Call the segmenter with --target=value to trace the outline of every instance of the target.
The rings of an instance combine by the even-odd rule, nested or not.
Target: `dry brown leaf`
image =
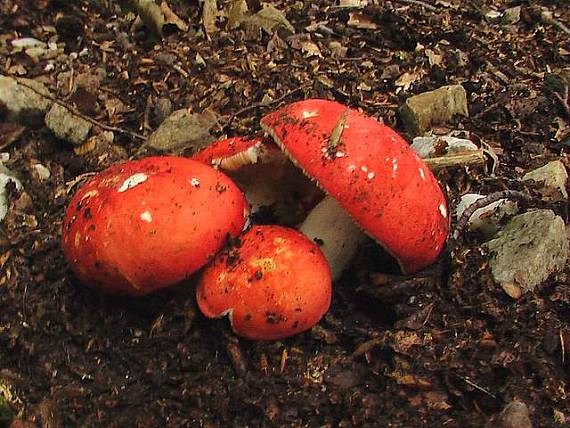
[[[295,34],[295,29],[282,12],[269,4],[255,14],[243,21],[247,25],[260,28],[268,34],[272,34],[280,28],[291,34]]]
[[[397,352],[406,355],[410,352],[413,347],[423,344],[425,342],[419,336],[416,332],[402,331],[397,331],[394,336],[394,343],[391,347]]]
[[[217,6],[217,0],[204,0],[203,8],[202,13],[202,25],[203,25],[207,35],[211,35],[218,31],[218,29],[216,24],[218,11]]]
[[[395,85],[402,88],[406,92],[416,81],[420,80],[424,73],[423,69],[415,69],[409,72],[406,72],[399,77],[395,82]]]
[[[237,28],[244,19],[248,10],[247,2],[244,0],[232,0],[229,7],[228,18],[228,22],[227,24],[229,29],[233,29]]]
[[[348,48],[344,46],[339,42],[335,41],[331,41],[328,46],[331,51],[333,57],[337,58],[341,58],[346,57],[348,50]]]
[[[368,16],[362,13],[357,12],[349,13],[349,19],[346,25],[353,27],[361,29],[366,29],[373,30],[378,28],[377,24]]]
[[[340,8],[362,8],[367,6],[369,1],[365,0],[340,0],[338,6]]]
[[[164,24],[167,25],[167,24],[174,25],[180,30],[186,32],[188,31],[188,25],[171,10],[167,3],[163,1],[160,6],[162,12],[164,16]]]
[[[0,150],[4,149],[9,146],[13,143],[18,140],[18,139],[22,134],[26,127],[13,123],[5,122],[7,123],[0,123]]]
[[[443,59],[442,55],[436,53],[430,49],[426,49],[425,52],[427,58],[428,58],[430,65],[441,65]]]
[[[317,44],[312,41],[310,35],[306,33],[301,34],[292,36],[287,39],[293,49],[300,50],[304,53],[306,58],[314,56],[322,57],[320,50]]]
[[[141,19],[145,26],[157,35],[162,35],[162,30],[164,23],[164,15],[159,5],[158,5],[152,0],[130,0],[129,2],[130,6],[134,9]]]

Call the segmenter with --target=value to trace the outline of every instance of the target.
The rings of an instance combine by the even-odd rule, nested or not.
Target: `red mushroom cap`
[[[192,159],[198,161],[208,164],[226,171],[235,171],[245,166],[259,163],[269,163],[278,160],[286,162],[287,158],[283,154],[279,148],[269,139],[234,137],[228,138],[216,141],[192,156]]]
[[[230,157],[244,152],[262,144],[263,140],[255,138],[231,137],[221,140],[217,140],[192,156],[192,159],[198,161],[209,164],[215,164],[217,160]]]
[[[84,284],[109,294],[142,295],[179,282],[207,263],[226,242],[228,234],[236,236],[241,232],[246,221],[248,206],[243,194],[227,176],[202,163],[179,157],[152,157],[114,165],[95,176],[77,192],[71,200],[64,220],[62,242],[65,255],[76,275]]]
[[[240,243],[226,251],[220,252],[213,263],[204,272],[198,285],[196,294],[199,307],[205,316],[213,318],[229,314],[233,330],[239,335],[251,339],[278,339],[297,334],[308,329],[318,322],[327,310],[331,300],[331,276],[327,261],[317,246],[298,231],[279,226],[255,226],[240,237]]]
[[[443,248],[448,234],[449,220],[446,200],[436,179],[428,168],[401,136],[387,126],[339,103],[325,100],[311,99],[288,105],[262,118],[261,125],[293,160],[350,214],[370,236],[374,238],[392,255],[397,259],[404,273],[413,273],[434,262]]]

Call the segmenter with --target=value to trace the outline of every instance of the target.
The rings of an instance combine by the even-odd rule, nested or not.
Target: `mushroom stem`
[[[314,207],[298,229],[306,236],[317,243],[329,263],[333,279],[334,280],[338,279],[344,270],[352,260],[360,243],[365,239],[365,235],[354,221],[338,203],[333,197],[326,196],[321,202]]]

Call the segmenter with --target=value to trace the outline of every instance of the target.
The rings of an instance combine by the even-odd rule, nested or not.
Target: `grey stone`
[[[564,199],[568,199],[568,193],[566,189],[568,178],[568,174],[564,165],[560,160],[556,160],[550,162],[543,166],[528,173],[523,176],[523,181],[532,180],[543,185],[539,190],[544,200],[549,201],[554,201]]]
[[[514,6],[516,7],[509,8],[505,10],[502,16],[501,20],[503,24],[508,25],[513,25],[519,22],[520,21],[521,7],[522,6]]]
[[[490,10],[484,14],[485,18],[487,22],[492,23],[499,23],[503,16],[503,13],[500,12],[495,10]]]
[[[400,109],[400,114],[407,130],[413,136],[421,135],[430,128],[432,124],[445,123],[456,114],[468,116],[468,110],[466,92],[464,88],[460,85],[452,85],[439,88],[433,91],[427,92],[408,98]]]
[[[530,419],[529,409],[525,403],[518,401],[513,401],[507,404],[501,413],[499,420],[499,428],[533,428],[532,423]]]
[[[58,104],[53,104],[51,108],[45,116],[45,124],[54,134],[58,138],[66,141],[74,145],[82,145],[87,139],[92,127],[92,124],[84,119],[74,114],[66,108]]]
[[[22,185],[20,181],[9,169],[5,167],[0,160],[0,222],[4,219],[8,211],[8,204],[7,191],[6,189],[10,182],[18,189],[22,189]]]
[[[51,101],[40,94],[50,95],[48,90],[42,83],[29,79],[18,79],[24,83],[20,85],[17,80],[13,78],[0,75],[0,104],[5,105],[7,113],[7,120],[17,122],[27,125],[30,124],[40,124],[45,114],[51,105]],[[40,93],[39,94],[33,90],[23,85],[30,86]]]
[[[154,107],[153,111],[155,119],[157,124],[161,124],[172,112],[172,103],[169,98],[164,97],[160,97],[157,101]]]
[[[490,261],[490,266],[493,277],[511,297],[515,298],[526,292],[534,290],[536,286],[545,280],[551,273],[562,270],[565,266],[568,255],[568,241],[563,219],[550,210],[543,209],[530,211],[512,218],[502,230],[498,232],[496,238],[485,244],[492,254]]]
[[[190,147],[197,149],[204,147],[214,140],[209,131],[217,122],[217,115],[211,111],[207,110],[202,113],[190,113],[187,109],[182,109],[174,112],[168,117],[164,121],[149,137],[144,147],[148,147],[161,152],[175,152]]]

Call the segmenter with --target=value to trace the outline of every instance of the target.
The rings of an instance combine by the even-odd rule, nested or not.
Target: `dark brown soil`
[[[59,241],[63,214],[77,178],[135,154],[142,140],[116,131],[114,143],[80,154],[40,125],[21,128],[3,122],[0,149],[11,154],[7,166],[19,175],[26,193],[9,188],[11,208],[0,228],[0,417],[6,427],[17,413],[19,426],[67,427],[258,426],[414,426],[479,427],[493,424],[502,408],[514,398],[527,403],[535,427],[556,426],[564,415],[569,423],[570,323],[570,269],[554,275],[538,289],[515,302],[493,281],[488,270],[488,256],[475,236],[468,234],[452,253],[452,244],[436,265],[412,277],[385,277],[377,245],[364,245],[351,269],[335,284],[332,308],[318,326],[308,332],[279,342],[251,342],[235,338],[225,320],[207,321],[196,308],[192,281],[144,298],[107,298],[79,284],[65,263]],[[103,123],[146,135],[158,126],[157,100],[168,97],[174,109],[189,108],[198,113],[208,108],[222,116],[215,136],[259,134],[259,117],[281,104],[253,107],[267,96],[285,103],[309,97],[336,99],[377,117],[404,133],[396,108],[409,96],[447,84],[462,83],[468,93],[470,116],[446,125],[493,147],[501,160],[493,177],[480,168],[456,168],[438,173],[454,208],[460,194],[470,191],[524,190],[516,179],[528,170],[554,159],[568,160],[570,118],[561,103],[544,87],[545,76],[570,65],[570,37],[564,30],[541,19],[541,8],[552,13],[556,21],[570,26],[570,12],[565,1],[430,1],[435,10],[407,1],[378,1],[358,11],[376,24],[377,29],[360,29],[347,24],[354,9],[339,8],[326,1],[273,1],[296,29],[297,39],[240,29],[225,30],[223,17],[218,18],[219,31],[204,38],[198,1],[172,2],[169,6],[191,26],[187,33],[169,25],[162,40],[145,30],[131,31],[131,20],[109,1],[0,0],[0,45],[19,36],[66,42],[65,59],[57,58],[54,69],[46,69],[47,60],[12,52],[9,44],[0,50],[0,73],[38,79],[46,83],[58,98]],[[106,72],[95,92],[72,94],[63,73],[73,71],[74,79],[100,68]],[[521,20],[513,25],[486,22],[485,13],[522,5]],[[298,46],[308,36],[319,48],[322,56],[310,56]],[[36,162],[50,169],[52,177],[41,182],[33,173]],[[333,57],[330,42],[339,42],[348,51]],[[547,204],[568,221],[567,205]],[[407,89],[398,78],[406,72],[416,77]],[[431,65],[425,50],[442,56]]]

